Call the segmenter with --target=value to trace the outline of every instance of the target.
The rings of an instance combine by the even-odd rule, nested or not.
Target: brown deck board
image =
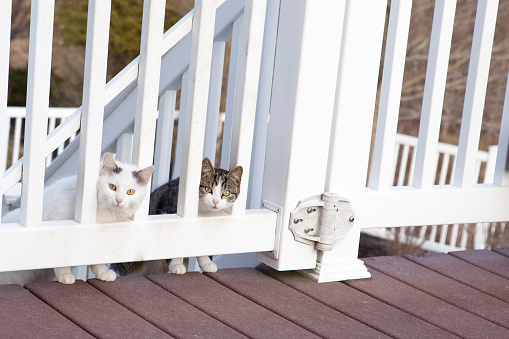
[[[313,299],[252,268],[245,268],[241,269],[225,269],[210,275],[213,279],[230,288],[236,292],[293,322],[322,337],[329,338],[336,338],[340,335],[346,338],[382,338],[387,336]]]
[[[91,335],[40,300],[22,287],[17,285],[6,285],[0,287],[0,333],[2,338],[54,338],[57,336],[68,338],[92,338]]]
[[[313,334],[247,299],[216,282],[205,275],[195,272],[190,272],[181,276],[172,274],[162,275],[152,275],[148,278],[171,293],[175,294],[187,302],[222,322],[251,338],[265,338],[269,335],[275,338],[313,338]]]
[[[40,298],[49,305],[90,333],[94,336],[102,338],[118,338],[128,334],[132,337],[147,338],[168,338],[172,337],[120,305],[102,293],[83,281],[78,280],[73,285],[64,285],[57,282],[51,282],[33,283],[25,285],[28,290]]]
[[[466,311],[479,316],[506,328],[509,328],[509,305],[506,303],[479,291],[426,268],[401,257],[392,256],[388,257],[368,258],[364,263],[369,267],[373,268],[426,293],[434,296]]]
[[[144,277],[138,276],[131,277],[118,277],[114,284],[94,279],[87,281],[93,286],[136,314],[173,336],[181,338],[208,338],[212,337],[235,338],[244,338],[246,337],[224,324],[218,321],[165,290]]]
[[[347,281],[346,284],[358,290],[423,320],[461,337],[474,339],[483,338],[499,338],[506,337],[509,333],[505,328],[490,322],[419,290],[391,277],[373,269],[369,269],[371,275],[370,279],[355,280]]]
[[[406,255],[405,258],[425,267],[462,283],[492,296],[506,302],[509,302],[509,279],[504,278],[459,259],[453,256],[442,253],[430,253],[428,254]]]
[[[476,250],[474,251],[460,251],[450,252],[449,254],[460,259],[482,268],[483,269],[501,276],[505,278],[509,278],[509,258],[504,255],[488,250]]]
[[[451,333],[411,315],[404,312],[394,307],[384,303],[341,282],[334,282],[322,284],[318,284],[297,272],[278,272],[266,266],[261,266],[258,269],[272,277],[322,303],[392,337],[405,339],[412,338],[417,338],[421,339],[426,338],[449,338],[456,337]]]
[[[257,268],[224,269],[212,274],[190,273],[183,275],[166,274],[143,277],[136,276],[120,277],[114,282],[104,282],[93,279],[86,282],[78,281],[72,285],[63,285],[56,282],[43,282],[27,284],[24,288],[16,285],[0,285],[0,338],[91,338],[122,338],[126,337],[145,338],[243,338],[376,338],[381,337],[404,338],[509,338],[509,280],[505,275],[508,269],[509,249],[497,249],[492,251],[470,251],[445,254],[408,255],[404,257],[377,257],[363,259],[373,278],[318,284],[296,272],[278,272],[264,265]]]

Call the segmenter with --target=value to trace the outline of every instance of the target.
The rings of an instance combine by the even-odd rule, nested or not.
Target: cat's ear
[[[201,174],[202,176],[205,174],[210,173],[214,173],[214,168],[211,162],[208,158],[204,158],[202,162],[202,167]]]
[[[102,170],[110,173],[114,172],[118,172],[117,173],[121,170],[116,163],[112,154],[108,153],[106,153],[103,160]]]
[[[154,167],[153,166],[149,166],[145,168],[144,169],[134,173],[133,174],[138,182],[145,185],[147,184],[153,172]]]
[[[238,184],[239,186],[240,184],[243,172],[243,170],[242,166],[238,166],[228,173],[228,178],[232,180]]]

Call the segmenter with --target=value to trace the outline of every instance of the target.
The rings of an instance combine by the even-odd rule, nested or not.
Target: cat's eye
[[[207,186],[206,188],[205,186],[205,191],[208,193],[212,193],[212,188]]]
[[[116,191],[117,188],[116,187],[114,184],[109,184],[109,188],[113,191]]]
[[[130,190],[127,190],[127,194],[129,195],[133,195],[135,192],[136,191],[132,189],[128,189]]]
[[[226,190],[224,191],[223,191],[222,195],[225,197],[231,196],[229,195],[231,194],[230,191]]]

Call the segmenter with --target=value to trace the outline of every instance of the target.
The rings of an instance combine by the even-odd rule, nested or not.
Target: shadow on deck
[[[29,283],[24,288],[16,285],[0,286],[0,333],[2,338],[111,337],[155,338],[160,337],[225,338],[245,337],[258,338],[379,338],[383,337],[406,338],[509,338],[509,248],[502,249],[454,252],[447,254],[410,255],[403,257],[376,257],[364,259],[372,275],[370,279],[318,284],[295,272],[277,272],[263,265],[258,268],[225,269],[213,274],[188,273],[182,276],[167,274],[144,277],[119,277],[112,284],[93,279],[86,282],[78,281],[73,285],[63,285],[55,282]]]

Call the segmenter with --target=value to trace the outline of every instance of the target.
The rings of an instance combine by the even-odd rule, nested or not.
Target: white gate
[[[509,209],[504,207],[509,195],[506,169],[509,140],[509,113],[504,111],[494,183],[475,185],[474,178],[484,95],[498,1],[479,0],[454,185],[433,185],[438,136],[456,0],[436,0],[436,4],[413,182],[409,186],[391,187],[397,119],[412,0],[391,0],[391,5],[377,127],[368,189],[366,185],[387,3],[379,0],[266,0],[197,0],[194,10],[163,35],[164,0],[144,0],[141,55],[107,84],[105,80],[111,1],[90,0],[89,8],[83,106],[48,135],[40,126],[47,124],[54,2],[33,0],[32,4],[25,155],[2,176],[2,193],[23,177],[20,224],[0,224],[0,257],[0,270],[10,270],[233,253],[259,252],[258,259],[280,270],[298,269],[322,282],[369,277],[368,271],[357,257],[360,229],[377,227],[467,223],[509,220]],[[147,216],[148,197],[131,223],[95,224],[95,184],[101,152],[114,150],[122,157],[130,157],[139,167],[155,164],[154,186],[164,182],[171,176],[181,176],[178,215]],[[221,166],[231,168],[236,165],[244,166],[243,192],[232,213],[203,219],[197,216],[198,188],[202,155],[213,157],[217,136],[220,88],[226,41],[232,42],[228,81],[225,131],[222,141]],[[325,192],[333,192],[349,200],[356,214],[340,215],[352,228],[332,250],[295,241],[289,225],[300,222],[289,217],[302,199]],[[41,221],[44,178],[78,172],[78,198],[75,221]],[[181,99],[175,163],[170,166],[171,139],[162,131],[171,133],[178,91]],[[10,1],[3,1],[1,9],[0,44],[9,49]],[[80,127],[80,134],[45,171],[45,158]],[[5,100],[7,68],[0,70],[0,91]],[[0,122],[5,122],[6,101],[1,99]],[[8,53],[1,52],[0,63],[8,66]],[[157,103],[160,115],[156,131]]]

